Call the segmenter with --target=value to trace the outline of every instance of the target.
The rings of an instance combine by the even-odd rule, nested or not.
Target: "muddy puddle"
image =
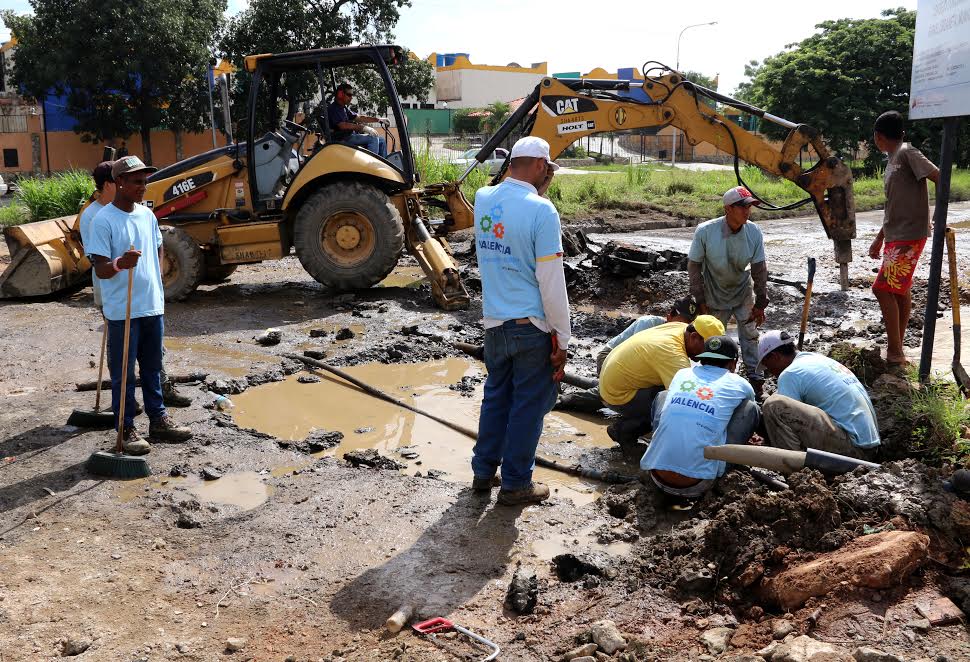
[[[632,549],[632,543],[620,541],[604,544],[597,542],[595,532],[596,524],[572,533],[556,532],[544,533],[542,538],[533,541],[528,547],[528,552],[540,560],[548,561],[559,555],[566,553],[586,553],[598,551],[604,552],[614,556],[626,556]]]
[[[338,448],[320,453],[340,456],[351,450],[373,448],[407,467],[402,471],[411,475],[433,471],[445,472],[442,479],[463,482],[471,480],[470,460],[474,441],[428,418],[371,397],[336,377],[321,374],[321,381],[313,384],[298,383],[296,374],[283,381],[252,388],[234,398],[234,418],[237,424],[289,440],[303,440],[314,428],[341,432],[345,435]],[[462,359],[451,359],[418,364],[367,364],[344,368],[352,376],[412,405],[470,429],[476,429],[482,393],[482,370],[478,364]],[[608,448],[614,446],[601,422],[555,411],[546,417],[542,440],[546,443],[570,443],[582,448]],[[596,500],[605,485],[538,468],[535,477],[578,504]]]
[[[187,338],[165,337],[165,348],[170,354],[171,359],[183,359],[190,356],[192,365],[200,371],[225,374],[231,377],[244,377],[252,371],[250,367],[254,364],[265,364],[269,357],[256,351],[229,348],[200,341],[194,341]],[[225,365],[229,363],[238,365]]]
[[[378,283],[376,287],[389,288],[407,288],[412,289],[420,287],[425,281],[426,277],[422,269],[416,266],[402,266],[394,269],[385,279]]]
[[[934,376],[945,379],[953,379],[951,368],[955,345],[952,328],[953,318],[951,310],[947,310],[943,317],[937,319],[932,353],[931,372]],[[967,339],[970,335],[965,320],[970,319],[970,306],[961,306],[960,311],[962,332],[961,333],[961,362],[966,368],[970,363],[970,355],[962,349],[967,343]],[[918,365],[921,355],[922,347],[904,347],[904,351],[907,357],[914,365]],[[949,293],[941,288],[941,298]]]
[[[193,498],[203,505],[229,506],[238,512],[250,510],[264,504],[273,492],[273,486],[265,484],[263,476],[251,471],[229,473],[216,480],[203,480],[200,476],[180,477],[155,476],[147,478],[127,481],[116,488],[115,495],[121,502],[130,502],[155,490],[167,490],[181,494],[183,498]]]

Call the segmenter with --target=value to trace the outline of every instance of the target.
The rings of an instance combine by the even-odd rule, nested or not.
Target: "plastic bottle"
[[[221,411],[225,411],[233,408],[234,406],[233,402],[225,395],[218,395],[216,398],[214,403],[217,409]]]

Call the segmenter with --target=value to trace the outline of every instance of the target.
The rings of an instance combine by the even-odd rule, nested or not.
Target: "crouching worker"
[[[639,436],[651,431],[651,406],[657,394],[667,388],[679,370],[690,367],[690,361],[702,352],[707,339],[724,334],[724,325],[711,315],[699,315],[693,323],[671,322],[635,334],[612,351],[604,364],[599,385],[600,397],[605,405],[622,416],[608,427],[609,436],[619,444],[635,444]]]
[[[597,377],[601,373],[603,365],[611,352],[622,343],[637,333],[670,322],[692,323],[697,316],[697,304],[690,295],[675,301],[665,318],[657,315],[649,315],[641,316],[620,333],[607,342],[596,355],[596,365]],[[593,414],[606,406],[600,398],[598,384],[590,388],[569,392],[559,397],[555,409]]]
[[[150,452],[150,446],[139,434],[134,425],[135,409],[135,361],[139,366],[145,409],[150,419],[149,438],[161,441],[184,441],[191,437],[190,429],[177,426],[167,414],[163,401],[161,377],[164,327],[164,294],[160,266],[162,262],[162,237],[152,210],[140,204],[146,191],[147,175],[156,170],[144,164],[134,155],[113,162],[112,175],[116,188],[114,200],[99,211],[92,223],[89,245],[84,248],[92,257],[101,284],[103,312],[108,324],[108,355],[112,385],[112,402],[117,426],[121,397],[125,398],[123,429],[123,449],[129,454],[138,455]],[[128,301],[128,272],[134,268],[130,297],[131,315],[128,358],[127,393],[121,394],[125,320]]]
[[[738,361],[738,346],[730,337],[721,335],[710,338],[704,343],[704,352],[697,355],[700,365],[679,370],[671,382],[668,390],[661,393],[654,399],[652,410],[654,433],[649,446],[641,460],[640,467],[660,490],[673,496],[690,499],[700,498],[726,470],[726,462],[704,459],[704,447],[748,443],[761,420],[752,384],[735,373]]]
[[[824,355],[796,350],[793,337],[785,331],[770,331],[762,336],[759,345],[760,364],[778,379],[776,393],[764,401],[763,412],[769,445],[778,448],[800,451],[810,448],[870,461],[881,443],[874,408],[864,386],[848,368]]]

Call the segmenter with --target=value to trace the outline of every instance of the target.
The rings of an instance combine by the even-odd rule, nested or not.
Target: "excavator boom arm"
[[[521,128],[523,134],[541,137],[548,142],[554,159],[575,141],[592,134],[672,125],[682,131],[686,140],[693,145],[706,142],[744,162],[757,166],[766,172],[789,180],[806,191],[820,218],[827,235],[835,244],[835,257],[841,268],[840,279],[843,289],[847,288],[847,265],[851,258],[851,241],[855,236],[855,212],[851,171],[839,158],[831,154],[817,130],[807,125],[790,122],[759,109],[685,80],[675,71],[662,76],[631,81],[545,78],[478,153],[475,160],[482,162],[514,131]],[[781,125],[790,131],[780,146],[726,119],[701,98],[706,98],[735,107]],[[812,146],[819,159],[811,168],[803,169],[797,160],[805,146]],[[642,98],[632,95],[642,89]]]

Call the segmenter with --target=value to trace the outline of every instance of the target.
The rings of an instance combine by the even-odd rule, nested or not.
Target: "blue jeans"
[[[749,380],[764,381],[764,373],[758,369],[758,355],[759,331],[753,318],[752,311],[754,304],[754,292],[750,290],[739,305],[733,308],[720,309],[709,303],[709,313],[720,320],[726,327],[732,317],[736,320],[737,324],[739,342],[745,370],[745,375]]]
[[[530,486],[535,465],[535,455],[545,416],[553,407],[557,394],[550,357],[552,349],[550,335],[531,324],[518,324],[513,320],[486,331],[484,353],[487,375],[480,415],[478,439],[473,451],[472,467],[475,478],[492,478],[501,464],[502,490],[519,490]]]
[[[153,420],[165,416],[166,412],[163,402],[161,383],[164,325],[164,318],[161,315],[131,319],[129,342],[128,371],[125,400],[125,428],[132,427],[136,407],[135,392],[135,363],[137,359],[141,378],[145,410],[149,418]],[[121,398],[121,386],[124,334],[124,321],[108,320],[108,358],[112,387],[112,406],[115,416],[115,424],[117,427]]]
[[[382,157],[386,157],[386,147],[385,140],[377,136],[372,136],[368,134],[364,134],[354,133],[339,142],[347,145],[362,147]]]

